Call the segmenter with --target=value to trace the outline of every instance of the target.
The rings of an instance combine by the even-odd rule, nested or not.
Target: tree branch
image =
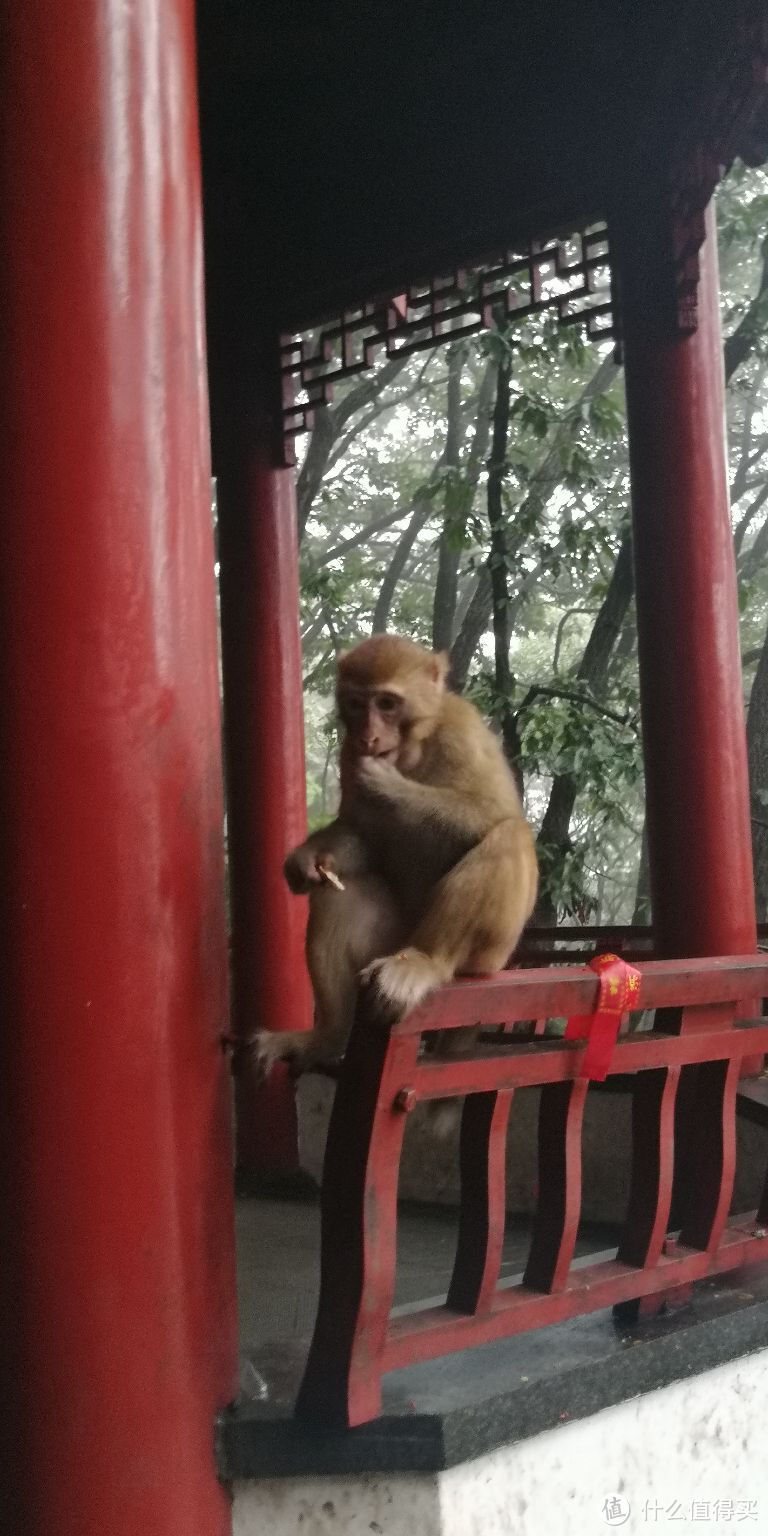
[[[606,718],[620,725],[628,725],[637,735],[637,726],[633,716],[628,713],[620,714],[586,695],[572,690],[544,685],[533,685],[526,694],[517,711],[518,717],[533,704],[538,696],[542,696],[562,699],[586,706]]]
[[[500,707],[500,719],[505,755],[514,773],[521,795],[523,791],[520,738],[517,718],[512,705],[514,685],[509,658],[511,635],[507,570],[507,544],[502,495],[506,461],[511,399],[509,367],[501,365],[497,371],[491,452],[488,468],[487,511],[490,533],[490,560],[489,569],[492,593],[492,616],[494,643],[495,690]]]
[[[598,695],[606,685],[610,660],[632,598],[634,583],[630,532],[627,528],[618,553],[610,583],[598,613],[576,674],[576,680],[587,684],[592,695]],[[564,773],[555,776],[538,839],[539,846],[562,853],[568,846],[570,824],[580,785],[574,774]],[[629,716],[622,716],[600,704],[599,700],[565,690],[554,690],[555,696],[570,696],[573,701],[594,709],[617,724],[635,726]],[[558,914],[553,891],[543,888],[537,909],[537,920],[543,923],[554,923]]]
[[[560,652],[563,644],[565,627],[570,619],[575,615],[594,616],[597,610],[580,606],[575,606],[567,610],[562,616],[557,626],[552,666],[553,674],[557,677],[559,669]]]
[[[460,482],[446,487],[444,524],[438,545],[438,566],[433,607],[433,645],[436,650],[448,649],[452,640],[458,594],[458,574],[461,556],[460,537],[466,526],[488,446],[490,431],[490,416],[496,368],[495,361],[489,361],[482,377],[477,396],[474,434],[467,458],[465,470]],[[461,458],[457,451],[457,469]]]
[[[740,520],[734,532],[734,546],[737,557],[740,553],[744,538],[755,516],[768,498],[768,479],[752,501]]]
[[[444,508],[443,525],[438,546],[438,561],[432,619],[432,637],[434,650],[442,650],[449,644],[451,627],[456,598],[456,570],[458,554],[455,561],[449,535],[449,523],[458,498],[456,481],[460,463],[462,430],[461,391],[462,376],[467,351],[466,344],[460,343],[449,347],[446,398],[446,435],[443,459],[444,466],[453,472],[453,483],[449,480],[444,489]]]
[[[385,412],[395,409],[422,391],[428,369],[435,359],[436,353],[430,353],[411,384],[383,399],[380,395],[369,411],[362,415],[349,431],[339,437],[329,456],[326,472],[330,472],[343,457],[357,437],[361,435]]]
[[[313,503],[327,470],[330,453],[341,432],[353,415],[379,396],[384,388],[396,378],[406,365],[408,359],[399,356],[390,360],[379,369],[365,376],[347,392],[335,408],[323,405],[316,407],[314,413],[314,423],[307,450],[296,484],[299,541],[303,538]]]
[[[724,344],[724,366],[726,383],[730,381],[736,371],[751,354],[768,326],[768,235],[761,245],[762,268],[759,285],[756,293],[739,323]]]
[[[431,499],[424,490],[414,498],[414,508],[411,517],[396,546],[394,554],[382,580],[373,614],[372,625],[373,633],[382,633],[386,631],[395,590],[405,567],[416,539],[432,513]]]
[[[313,569],[320,569],[367,542],[375,535],[393,526],[406,516],[412,503],[402,503],[389,512],[373,518],[360,530],[329,549],[313,562]]]
[[[540,519],[557,486],[562,482],[563,468],[562,450],[572,437],[575,423],[580,420],[580,407],[606,390],[619,369],[611,355],[603,360],[558,428],[543,459],[531,477],[528,493],[519,511],[519,521],[529,527],[533,513]],[[480,640],[487,629],[492,607],[492,588],[487,561],[478,576],[474,594],[451,652],[451,678],[453,686],[459,691],[465,686],[470,665]],[[516,554],[523,543],[522,538],[510,548],[510,555]]]
[[[740,574],[743,578],[751,576],[759,567],[768,550],[768,517],[759,530],[753,542],[745,553],[740,564]]]

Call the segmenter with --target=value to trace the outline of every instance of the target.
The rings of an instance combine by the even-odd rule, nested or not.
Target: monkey
[[[291,892],[310,896],[306,954],[315,1000],[315,1026],[310,1032],[262,1032],[254,1039],[262,1071],[277,1059],[291,1059],[299,1070],[343,1055],[354,1014],[359,985],[366,985],[381,1016],[401,1017],[455,976],[493,973],[507,965],[536,901],[538,873],[533,833],[524,817],[516,782],[498,741],[473,704],[447,689],[448,659],[405,638],[375,634],[338,657],[336,698],[343,734],[340,756],[341,799],[337,819],[289,853],[283,870]]]

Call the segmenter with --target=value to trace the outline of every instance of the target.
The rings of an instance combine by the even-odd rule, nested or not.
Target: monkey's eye
[[[377,706],[381,714],[386,715],[392,715],[396,713],[400,705],[400,700],[397,695],[383,694],[377,698]]]

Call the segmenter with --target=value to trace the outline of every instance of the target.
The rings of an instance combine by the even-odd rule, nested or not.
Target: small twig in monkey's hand
[[[344,891],[345,887],[343,883],[336,873],[322,865],[318,865],[317,870],[323,880],[329,883],[335,888],[340,891]]]

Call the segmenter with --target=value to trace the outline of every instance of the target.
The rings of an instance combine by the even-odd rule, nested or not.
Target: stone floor
[[[220,1421],[217,1444],[221,1474],[231,1481],[382,1472],[435,1472],[562,1425],[764,1349],[768,1338],[768,1265],[702,1280],[686,1306],[632,1325],[615,1321],[609,1308],[400,1370],[384,1377],[381,1418],[353,1430],[297,1423],[291,1415],[313,1325],[318,1284],[319,1206],[310,1202],[244,1199],[238,1203],[241,1340],[241,1391],[238,1404]],[[454,1249],[455,1212],[406,1206],[400,1211],[397,1304],[444,1297]],[[521,1273],[527,1253],[531,1227],[524,1217],[509,1223],[502,1273],[509,1279]],[[582,1228],[576,1265],[615,1253],[615,1231],[602,1225]]]
[[[313,1328],[319,1282],[320,1210],[317,1202],[252,1199],[237,1200],[237,1230],[242,1393],[245,1398],[282,1408],[289,1405],[296,1389]],[[399,1213],[396,1306],[445,1297],[456,1245],[457,1213],[453,1209],[404,1206]],[[500,1276],[513,1276],[524,1269],[530,1241],[530,1219],[525,1217],[509,1219]],[[591,1223],[584,1226],[577,1247],[577,1254],[603,1253],[615,1243],[615,1232],[608,1226]]]

